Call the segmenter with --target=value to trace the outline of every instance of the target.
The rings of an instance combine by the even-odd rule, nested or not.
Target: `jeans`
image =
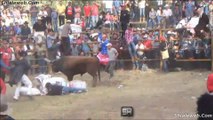
[[[114,22],[110,22],[110,30],[114,30],[115,28]]]
[[[163,70],[164,72],[168,72],[168,59],[164,59],[162,60],[163,62]]]
[[[90,28],[91,26],[90,22],[91,24],[91,17],[90,16],[86,18],[86,28]]]
[[[140,17],[145,17],[145,8],[140,8]]]
[[[118,15],[120,12],[119,7],[115,7],[114,12],[115,15]]]
[[[137,54],[134,42],[130,42],[128,45],[129,55],[130,53],[131,58],[134,57],[138,56],[137,55]]]
[[[80,18],[74,18],[74,24],[78,24],[80,22]]]
[[[85,89],[75,88],[69,87],[65,87],[65,85],[62,89],[62,94],[76,93],[81,92],[87,91]]]
[[[59,15],[59,26],[63,25],[64,23],[65,25],[65,16],[63,15]]]
[[[31,21],[32,27],[37,21],[37,17],[31,17]]]
[[[157,16],[157,22],[159,26],[161,23],[162,16]]]
[[[52,23],[54,30],[54,32],[57,32],[58,30],[58,20],[56,19],[52,19]]]
[[[42,56],[38,56],[38,59],[39,71],[40,74],[44,74],[47,73],[47,65],[45,60],[43,59],[46,57]]]
[[[156,20],[154,19],[149,19],[148,26],[149,27],[154,28],[154,27],[156,24]]]
[[[108,65],[107,65],[110,76],[111,79],[114,75],[114,71],[116,63],[116,61],[109,61]]]
[[[193,15],[193,10],[188,8],[188,10],[187,8],[185,13],[187,18],[188,17],[192,17]]]
[[[139,69],[141,69],[144,61],[141,60],[144,60],[145,55],[144,54],[139,56],[138,54],[140,60],[142,61],[139,61]]]
[[[95,27],[97,23],[99,18],[97,17],[99,16],[92,16],[92,27]]]
[[[139,69],[139,64],[137,60],[136,61],[137,55],[137,53],[134,42],[130,42],[128,45],[128,47],[129,53],[132,59],[133,68],[137,69],[138,67]]]
[[[69,37],[62,37],[61,44],[61,50],[62,48],[61,52],[62,50],[62,54],[63,56],[67,56],[71,55],[71,49]]]

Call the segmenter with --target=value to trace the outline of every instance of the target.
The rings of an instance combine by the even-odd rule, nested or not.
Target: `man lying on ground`
[[[47,95],[63,95],[71,93],[79,93],[87,91],[86,90],[81,88],[77,88],[69,87],[58,85],[52,85],[51,83],[47,83],[45,86],[47,89]]]
[[[47,83],[50,83],[54,85],[55,84],[63,86],[68,86],[68,84],[66,80],[64,78],[60,77],[51,77],[53,76],[46,74],[48,75],[42,74],[39,75],[34,78],[38,81],[39,85],[38,83],[37,88],[39,89],[43,95],[47,94],[47,91],[46,87],[45,87]]]

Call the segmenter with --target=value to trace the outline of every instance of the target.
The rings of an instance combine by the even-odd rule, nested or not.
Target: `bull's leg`
[[[94,75],[93,78],[93,82],[92,87],[96,87],[97,83],[97,75]]]

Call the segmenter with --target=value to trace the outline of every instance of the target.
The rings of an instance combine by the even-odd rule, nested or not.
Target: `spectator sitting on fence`
[[[28,23],[29,22],[25,21],[23,26],[21,28],[21,39],[23,40],[27,40],[29,38],[31,34],[31,30],[29,26],[28,27]]]
[[[137,53],[139,60],[140,58],[139,65],[139,69],[141,69],[143,64],[143,61],[142,61],[145,56],[144,52],[145,48],[145,45],[144,47],[143,43],[141,38],[138,42],[138,44],[136,46]]]
[[[78,88],[80,89],[76,88],[69,87],[58,85],[52,85],[51,83],[47,83],[45,86],[47,89],[47,95],[53,95],[51,96],[58,95],[65,95],[71,93],[78,93],[85,92],[85,89],[82,89]]]
[[[139,69],[139,64],[137,58],[138,60],[137,55],[137,53],[135,48],[135,44],[133,40],[133,27],[131,23],[128,27],[128,28],[125,32],[125,39],[127,43],[128,47],[128,50],[132,60],[133,68],[134,69]]]
[[[40,42],[44,41],[45,35],[45,30],[47,29],[46,24],[42,23],[42,18],[40,17],[38,17],[38,22],[36,22],[33,26],[33,30],[34,40],[35,38],[36,42]]]

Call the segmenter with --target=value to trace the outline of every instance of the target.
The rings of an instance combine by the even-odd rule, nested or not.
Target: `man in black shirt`
[[[38,22],[36,22],[33,26],[33,32],[44,32],[46,29],[47,28],[45,24],[41,22],[43,21],[42,20],[41,17],[38,17]]]
[[[120,20],[122,31],[122,37],[124,37],[126,29],[127,29],[127,26],[130,20],[130,14],[128,10],[126,10],[126,6],[122,5],[121,7],[122,7],[120,18]]]
[[[38,22],[36,22],[33,26],[33,31],[34,39],[38,42],[36,43],[44,42],[45,34],[45,32],[47,28],[44,22],[43,24],[42,21],[41,17],[38,17]]]
[[[47,89],[47,95],[63,95],[71,93],[76,93],[85,92],[85,89],[80,89],[76,88],[68,87],[57,85],[52,85],[52,84],[48,82],[48,84],[47,82],[45,86]]]

